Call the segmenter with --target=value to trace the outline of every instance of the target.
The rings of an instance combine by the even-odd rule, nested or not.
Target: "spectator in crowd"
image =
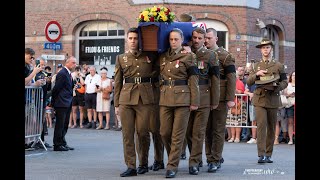
[[[79,107],[79,124],[80,128],[83,128],[84,111],[85,101],[85,97],[84,99],[85,93],[85,91],[83,75],[81,72],[81,70],[80,66],[76,66],[75,70],[73,73],[72,71],[73,88],[73,92],[72,109],[72,113],[70,114],[70,118],[69,127],[72,128],[76,128],[77,126],[77,111]]]
[[[69,146],[66,141],[65,136],[67,132],[72,104],[73,95],[72,90],[73,89],[72,84],[72,80],[71,71],[75,70],[76,64],[76,59],[74,56],[70,56],[66,61],[64,67],[57,73],[55,85],[52,91],[52,104],[56,112],[56,121],[54,131],[53,141],[54,145],[54,151],[63,151],[74,150],[74,148]]]
[[[256,113],[257,129],[257,137],[258,163],[273,163],[273,160],[271,158],[273,151],[273,147],[275,136],[275,129],[277,118],[277,114],[278,108],[281,106],[279,90],[280,91],[286,88],[288,84],[286,75],[284,71],[284,65],[272,57],[272,52],[274,44],[270,39],[263,38],[259,45],[255,47],[259,48],[262,55],[261,61],[254,63],[253,70],[250,74],[247,80],[247,84],[249,85],[257,84],[252,101],[255,108]]]
[[[96,103],[97,97],[97,88],[98,82],[100,79],[101,78],[100,75],[96,74],[96,70],[94,66],[90,66],[89,69],[90,74],[86,76],[85,81],[86,92],[85,95],[85,106],[87,110],[88,121],[89,121],[87,125],[86,124],[86,128],[89,128],[96,129],[97,114],[96,110],[96,106],[97,102]]]
[[[46,66],[44,69],[47,74],[48,77],[52,77],[52,73],[51,70],[52,70],[50,66]]]
[[[240,141],[240,139],[241,127],[227,127],[230,129],[231,135],[231,139],[228,140],[228,142],[232,142],[239,143]],[[243,94],[245,89],[245,87],[243,83],[239,78],[238,71],[236,71],[236,88],[235,93],[238,94]],[[243,97],[236,97],[234,98],[238,98],[238,103],[242,103],[242,100],[239,100]],[[237,121],[238,119],[237,115],[235,115],[236,117],[234,121]],[[238,106],[238,107],[242,108],[242,105]],[[236,122],[233,123],[237,124]],[[241,119],[243,118],[241,117],[240,117]],[[229,134],[229,131],[228,132]]]
[[[99,125],[96,129],[103,129],[109,130],[110,128],[110,113],[111,99],[104,99],[101,92],[107,89],[111,89],[109,90],[112,91],[112,84],[111,80],[107,77],[107,72],[109,72],[105,69],[103,69],[100,71],[100,75],[101,77],[99,81],[98,79],[97,98],[96,103],[97,101],[96,110],[98,114],[99,124]],[[106,125],[104,129],[103,125],[103,113],[107,114],[106,115]]]
[[[249,97],[248,103],[249,105],[249,118],[252,124],[252,126],[256,126],[257,125],[256,120],[256,115],[253,104],[252,103],[253,93],[256,87],[256,85],[254,84],[250,86],[249,87],[246,83],[244,94],[247,94]],[[252,136],[251,138],[248,142],[247,140],[247,143],[252,144],[252,143],[256,143],[256,137],[257,131],[256,133],[256,128],[252,127],[251,129],[252,133],[251,132]]]
[[[208,28],[206,31],[205,44],[208,49],[215,51],[218,55],[219,60],[220,82],[220,93],[219,104],[216,109],[211,110],[208,121],[206,131],[205,144],[206,156],[208,164],[208,172],[213,173],[219,168],[221,168],[221,164],[224,160],[223,161],[222,154],[224,145],[227,114],[228,109],[235,105],[234,101],[236,84],[235,59],[233,55],[221,47],[218,47],[217,42],[218,41],[217,32],[214,28]]]
[[[186,133],[188,122],[190,115],[190,111],[197,110],[200,104],[200,98],[198,81],[199,81],[195,58],[195,54],[191,52],[189,53],[181,53],[186,50],[181,46],[184,38],[183,33],[180,29],[174,27],[169,34],[169,38],[170,48],[165,52],[160,55],[158,62],[160,69],[160,75],[162,78],[162,83],[160,87],[160,132],[162,139],[162,141],[167,151],[168,161],[165,174],[166,178],[174,178],[178,170],[183,143]]]
[[[41,68],[42,70],[43,71],[38,72],[35,77],[35,81],[39,80],[43,80],[42,88],[43,92],[43,104],[42,119],[42,124],[41,139],[44,143],[44,144],[47,148],[51,148],[53,146],[51,146],[46,142],[44,141],[44,137],[47,133],[48,134],[47,124],[45,119],[46,115],[46,108],[48,99],[47,94],[48,92],[51,88],[51,77],[48,77],[47,73],[44,70],[44,69],[46,65],[46,61],[41,57],[40,58],[36,60],[38,61],[37,66]],[[41,143],[39,141],[37,145],[39,148],[43,147]]]
[[[34,59],[35,51],[31,48],[25,48],[25,67],[24,72],[25,82],[25,86],[35,86],[39,87],[43,85],[44,81],[43,79],[38,79],[40,80],[34,81],[34,79],[35,75],[41,71],[42,71],[42,68],[34,66]],[[25,148],[30,148],[33,143],[34,143],[34,139],[30,138],[27,138],[25,142]],[[26,93],[25,102],[25,104],[28,98]],[[27,93],[27,90],[26,91]]]
[[[83,64],[82,65],[82,73],[84,80],[88,74],[90,74],[89,70],[89,66],[85,63]]]
[[[29,48],[25,48],[25,86],[31,86],[29,85],[37,86],[41,86],[43,81],[42,79],[35,82],[34,83],[33,79],[37,73],[38,73],[43,70],[39,67],[34,67],[33,64],[35,52],[33,49]]]
[[[63,65],[62,64],[58,64],[57,66],[57,70],[56,74],[53,75],[51,79],[51,85],[52,87],[50,88],[53,88],[55,84],[57,74],[63,67]]]
[[[121,131],[122,129],[120,115],[118,114],[113,114],[115,115],[114,118],[114,126],[112,128],[117,131]],[[114,78],[115,73],[114,71],[112,78],[110,79],[112,83],[112,86],[113,90],[110,96],[111,102],[111,106],[113,106],[115,112],[114,103]]]
[[[45,108],[45,119],[47,126],[47,127],[51,128],[53,127],[52,124],[52,118],[53,110],[51,102],[51,98],[53,97],[50,96],[47,101],[47,104]]]
[[[240,65],[237,69],[238,74],[239,78],[242,82],[244,85],[245,86],[246,86],[246,82],[245,67],[241,66]],[[249,139],[250,135],[250,129],[248,128],[243,127],[245,128],[241,128],[241,135],[240,140],[248,141],[247,140]],[[247,113],[248,115],[248,112],[244,112]],[[248,118],[247,121],[248,123]]]
[[[289,81],[288,85],[286,89],[284,89],[284,94],[287,98],[289,103],[285,108],[286,114],[287,120],[288,118],[288,130],[289,140],[288,144],[291,145],[294,143],[293,140],[294,119],[294,115],[295,97],[295,72],[292,72],[289,77]]]
[[[285,139],[284,135],[287,135],[288,129],[288,122],[286,116],[286,111],[284,106],[279,108],[277,112],[277,119],[275,131],[275,136],[274,145],[276,145],[280,143],[281,142],[283,142],[287,143],[286,138]],[[282,137],[281,141],[279,141],[280,130],[281,132],[282,130]],[[283,91],[280,91],[280,94],[283,94]]]

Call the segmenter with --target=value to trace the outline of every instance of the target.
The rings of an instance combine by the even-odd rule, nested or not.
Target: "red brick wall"
[[[154,5],[149,4],[143,5],[132,5],[130,0],[71,0],[59,1],[39,0],[25,1],[25,37],[43,37],[45,25],[52,20],[56,20],[61,24],[63,32],[63,36],[68,35],[73,35],[75,28],[82,22],[92,20],[97,20],[98,13],[98,19],[115,21],[121,24],[125,30],[133,26],[137,26],[137,18],[140,10]],[[185,13],[193,14],[196,18],[205,18],[217,20],[225,23],[229,30],[229,38],[236,34],[254,36],[260,36],[260,30],[256,25],[256,19],[258,18],[266,23],[266,25],[271,24],[277,26],[280,31],[280,38],[285,41],[295,42],[295,1],[291,0],[261,0],[261,4],[259,9],[228,6],[212,6],[181,4],[165,4],[165,6],[171,9],[179,17],[180,14]],[[229,51],[236,57],[236,66],[245,66],[247,53],[249,60],[252,58],[260,58],[260,52],[254,46],[259,42],[248,42],[244,39],[238,40],[233,40],[229,39]],[[283,52],[280,56],[291,71],[294,70],[295,60],[294,47],[283,47]],[[43,54],[52,52],[52,50],[43,50],[42,46],[45,41],[33,41],[26,43],[26,47],[30,47],[36,50],[36,56]],[[66,54],[73,55],[75,51],[74,42],[63,42],[63,50],[57,52],[57,54]],[[36,35],[32,35],[34,31],[38,31]],[[240,52],[235,51],[240,47]],[[247,44],[249,44],[249,49],[247,50]]]

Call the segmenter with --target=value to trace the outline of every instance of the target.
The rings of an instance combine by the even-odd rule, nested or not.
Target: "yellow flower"
[[[144,20],[145,22],[149,22],[149,17],[148,16],[144,16]]]
[[[147,17],[149,13],[148,11],[143,11],[142,14],[144,17]]]
[[[168,19],[167,16],[161,16],[162,19],[165,23]]]
[[[155,5],[152,9],[151,7],[151,12],[156,12],[157,11],[157,7]]]
[[[138,18],[137,17],[138,22],[173,22],[175,18],[175,16],[173,12],[170,12],[170,9],[167,8],[163,6],[154,6],[150,8],[146,8],[141,11]]]

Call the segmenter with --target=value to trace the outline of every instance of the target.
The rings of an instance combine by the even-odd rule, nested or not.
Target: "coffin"
[[[184,44],[190,41],[191,40],[192,32],[194,28],[194,23],[190,22],[173,22],[169,23],[165,22],[141,22],[138,24],[139,42],[140,42],[139,47],[142,51],[157,51],[158,53],[162,53],[166,51],[170,46],[169,41],[169,35],[170,31],[174,28],[178,28],[182,30],[184,35]]]

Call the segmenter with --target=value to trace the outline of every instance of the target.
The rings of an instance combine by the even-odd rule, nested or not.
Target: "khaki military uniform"
[[[267,70],[271,74],[280,76],[280,79],[275,82],[279,85],[273,90],[270,90],[263,85],[257,85],[257,87],[253,93],[252,103],[255,107],[257,126],[257,142],[258,156],[272,156],[274,140],[275,138],[275,129],[277,118],[277,109],[281,106],[279,90],[280,91],[286,88],[288,84],[286,80],[287,78],[285,73],[283,64],[274,60],[271,60],[268,64],[261,60],[260,62],[254,63],[252,71],[247,79],[247,84],[250,86],[254,84],[256,80],[260,79],[255,74],[260,70]]]
[[[219,74],[219,68],[218,55],[214,51],[206,49],[207,48],[203,47],[197,50],[192,50],[196,55],[196,61],[199,73],[200,104],[199,108],[196,110],[191,112],[188,125],[186,136],[189,152],[190,150],[189,167],[193,166],[197,167],[202,160],[202,156],[203,142],[207,124],[210,111],[210,106],[215,106],[219,104],[220,85]]]
[[[222,153],[225,139],[225,130],[227,114],[228,108],[226,102],[229,101],[234,101],[236,85],[235,62],[233,55],[221,47],[220,46],[217,50],[213,50],[218,54],[219,63],[220,77],[220,99],[218,107],[210,112],[209,119],[207,124],[205,140],[205,146],[207,161],[209,163],[218,163],[222,157]]]
[[[180,159],[180,156],[190,114],[190,105],[199,106],[200,101],[197,70],[195,64],[195,54],[191,53],[181,53],[183,48],[171,53],[170,47],[168,51],[160,55],[159,61],[161,81],[160,92],[160,132],[162,139],[162,141],[167,151],[168,157],[167,170],[177,171]]]
[[[152,77],[154,80],[153,85],[154,89],[154,97],[155,103],[153,104],[153,108],[151,112],[149,112],[150,117],[149,118],[149,132],[151,132],[152,140],[153,138],[154,154],[154,160],[157,162],[163,162],[164,145],[163,145],[160,133],[160,122],[159,105],[160,93],[159,74],[159,70],[160,72],[159,66],[156,66],[156,68]],[[149,156],[149,154],[142,154],[138,153],[138,155],[140,162],[144,161],[140,158],[144,158]],[[141,149],[137,136],[136,137],[136,146],[137,152],[141,152],[140,149]],[[144,138],[146,138],[147,144],[150,146],[151,139],[149,134]],[[144,164],[139,164],[142,165]]]
[[[154,94],[154,88],[152,82],[152,77],[155,72],[155,65],[156,59],[152,59],[144,52],[137,52],[134,54],[128,51],[123,54],[117,56],[115,68],[115,86],[114,103],[115,107],[119,107],[122,126],[123,141],[124,157],[127,167],[135,169],[136,167],[136,155],[134,139],[135,129],[138,137],[140,154],[148,154],[149,145],[145,137],[149,135],[149,122],[150,113],[153,109],[155,101]],[[148,156],[140,156],[139,160],[140,165],[148,165]]]

